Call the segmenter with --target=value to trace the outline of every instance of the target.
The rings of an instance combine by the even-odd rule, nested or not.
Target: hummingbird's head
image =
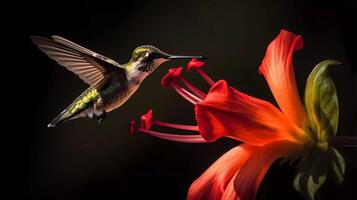
[[[143,45],[145,46],[140,46],[136,48],[133,52],[132,57],[130,62],[133,63],[137,63],[137,70],[144,72],[150,73],[155,70],[158,66],[165,62],[169,60],[169,58],[168,58],[170,55],[164,52],[153,46],[149,45]]]
[[[136,75],[139,75],[143,73],[147,75],[154,71],[155,69],[163,63],[174,59],[194,59],[192,58],[201,59],[205,59],[205,57],[201,56],[186,56],[172,55],[164,52],[153,46],[149,45],[144,45],[136,48],[133,52],[130,62],[132,66],[132,71],[136,71]]]

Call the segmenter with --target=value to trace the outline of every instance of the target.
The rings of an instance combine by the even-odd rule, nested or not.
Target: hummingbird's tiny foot
[[[95,116],[95,118],[97,122],[98,123],[102,123],[104,120],[106,116],[106,112],[104,110],[103,113],[101,115]]]

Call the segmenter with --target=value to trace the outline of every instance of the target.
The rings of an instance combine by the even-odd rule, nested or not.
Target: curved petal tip
[[[141,128],[148,129],[146,130],[150,129],[152,120],[152,115],[153,109],[150,109],[147,113],[141,116]]]
[[[205,64],[204,62],[197,59],[192,59],[187,65],[186,71],[188,71],[192,68],[200,68]]]
[[[303,126],[306,121],[306,114],[299,95],[295,78],[293,62],[293,56],[294,52],[303,49],[303,40],[302,36],[294,34],[283,29],[278,36],[269,44],[264,58],[259,68],[259,73],[264,76],[279,106],[285,115],[296,125],[300,127]]]
[[[175,68],[170,68],[167,74],[161,79],[161,83],[162,87],[167,87],[172,79],[173,79],[181,75],[182,69],[182,67],[179,67]]]

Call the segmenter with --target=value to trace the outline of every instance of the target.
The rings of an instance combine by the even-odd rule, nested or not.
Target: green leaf
[[[312,71],[309,76],[307,80],[305,92],[305,105],[309,121],[310,121],[310,127],[312,130],[313,137],[320,143],[327,143],[332,136],[336,135],[338,124],[338,115],[339,111],[337,95],[335,86],[327,71],[327,67],[331,65],[336,65],[341,63],[333,60],[326,60],[319,63]]]
[[[326,181],[328,165],[329,160],[327,159],[326,152],[319,149],[315,149],[308,154],[304,155],[308,157],[303,157],[300,164],[301,168],[294,180],[294,187],[296,191],[300,193],[305,199],[314,200],[315,194],[325,181]]]
[[[313,177],[310,173],[310,175],[302,173],[300,173],[295,177],[294,182],[294,186],[296,190],[297,191],[306,199],[314,200],[315,199],[314,196],[316,192],[322,185],[326,180],[326,174],[324,174],[318,177],[318,179],[314,181]]]
[[[330,170],[333,175],[338,183],[342,183],[344,179],[345,167],[345,163],[344,159],[340,153],[339,152],[339,151],[332,147],[330,147],[328,152],[329,154],[329,159],[332,165]]]
[[[296,191],[300,193],[304,198],[310,200],[314,200],[315,194],[319,189],[325,182],[328,174],[333,176],[338,183],[342,183],[344,178],[345,168],[345,163],[344,159],[337,149],[328,146],[327,150],[322,149],[315,146],[306,146],[306,147],[299,163],[298,166],[299,171],[294,180],[294,187]]]

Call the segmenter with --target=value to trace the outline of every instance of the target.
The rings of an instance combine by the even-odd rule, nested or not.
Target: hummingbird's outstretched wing
[[[39,47],[39,49],[45,53],[59,64],[65,67],[77,75],[85,82],[93,87],[99,87],[103,81],[109,75],[111,71],[115,71],[125,76],[125,71],[122,66],[113,60],[92,51],[74,43],[68,40],[58,36],[52,36],[52,40],[44,37],[36,36],[31,36],[32,41]]]

